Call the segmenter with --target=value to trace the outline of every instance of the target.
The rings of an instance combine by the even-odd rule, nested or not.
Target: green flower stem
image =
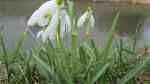
[[[76,32],[72,32],[72,48],[76,48],[78,43],[77,42],[78,37]]]
[[[71,37],[72,41],[71,39],[72,44],[72,48],[76,48],[78,44],[78,35],[77,30],[76,19],[74,17],[70,17],[72,18],[71,21],[72,26],[71,30],[72,28],[71,35],[72,39]]]
[[[61,43],[60,34],[58,31],[56,36],[57,38],[56,37],[57,48],[60,48],[61,47]]]
[[[86,39],[87,41],[91,39],[91,33],[87,31],[86,34]]]
[[[87,25],[85,36],[86,34],[86,39],[84,40],[88,42],[90,39],[91,41],[91,35],[92,27],[91,29],[90,24],[89,20],[87,24],[86,27]]]
[[[74,3],[72,0],[67,0],[68,9],[68,13],[71,19],[71,43],[72,41],[71,45],[72,43],[72,48],[76,48],[77,46],[77,41],[78,37],[77,33],[77,29],[76,25],[77,27],[76,22],[76,13]]]
[[[60,31],[61,33],[60,26],[60,19],[59,21],[56,33],[56,41],[57,45],[56,43],[58,49],[59,48],[61,47],[61,38]]]
[[[92,37],[91,36],[91,32],[86,31],[85,38],[85,42],[89,44],[91,44]]]

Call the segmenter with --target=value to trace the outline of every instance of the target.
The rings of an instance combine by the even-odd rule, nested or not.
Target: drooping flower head
[[[53,0],[45,2],[42,6],[35,11],[29,19],[27,23],[28,26],[33,26],[37,25],[42,27],[48,25],[48,22],[52,15],[53,16],[56,12],[57,8],[57,4],[56,4],[55,0]]]
[[[88,7],[87,11],[79,18],[77,22],[77,26],[78,28],[82,28],[85,27],[86,29],[85,28],[86,32],[86,36],[88,36],[89,38],[91,30],[93,29],[95,25],[95,21],[92,9],[90,8],[92,7]]]
[[[70,30],[68,28],[70,24],[69,21],[70,19],[68,18],[68,14],[67,14],[65,9],[63,9],[64,4],[63,1],[64,0],[52,0],[50,1],[45,2],[42,6],[33,13],[29,20],[27,24],[29,25],[27,26],[32,26],[37,25],[45,29],[41,29],[37,35],[38,38],[42,38],[43,43],[44,42],[48,39],[53,40],[55,40],[55,36],[57,28],[59,24],[59,20],[60,22],[60,27],[61,33],[60,31],[62,39],[66,30]]]
[[[89,26],[92,28],[94,28],[95,22],[95,21],[92,9],[89,7],[88,7],[87,11],[79,18],[77,23],[77,27],[80,28],[87,25],[88,24],[90,24]],[[86,24],[86,23],[87,23],[87,24]]]

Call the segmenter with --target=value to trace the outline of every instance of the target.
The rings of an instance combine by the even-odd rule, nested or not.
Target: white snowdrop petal
[[[39,20],[45,16],[48,12],[52,13],[52,15],[56,13],[57,5],[54,0],[50,0],[52,1],[48,1],[43,4],[40,8],[35,11],[29,19],[27,23],[28,26],[32,26],[36,25]]]
[[[48,20],[49,22],[48,18],[43,17],[38,20],[38,25],[41,27],[46,27],[44,26],[48,25]]]
[[[65,33],[67,28],[65,27],[67,27],[65,23],[66,22],[62,22],[62,20],[60,26],[61,24],[60,32],[61,30],[60,35],[61,33],[61,38],[65,37],[64,36],[64,32]]]
[[[48,35],[44,32],[43,31],[42,38],[43,43],[45,43],[48,39]]]
[[[71,20],[69,16],[70,15],[66,15],[65,17],[66,19],[67,27],[67,31],[70,32],[71,30]]]
[[[43,16],[48,12],[50,11],[50,14],[51,12],[53,16],[56,12],[57,6],[57,5],[54,0],[50,0],[52,1],[48,1],[43,4],[38,10],[39,10],[39,13],[40,11],[42,16]]]
[[[86,21],[88,17],[88,12],[85,12],[79,19],[77,23],[77,27],[80,28],[83,26]]]
[[[93,15],[92,14],[90,18],[91,28],[94,28],[95,24],[95,19]]]
[[[61,12],[61,18],[60,16],[61,24],[61,38],[63,38],[65,33],[68,32],[72,31],[71,30],[71,23],[70,18],[66,11],[64,10],[62,11]]]
[[[36,25],[38,20],[41,16],[40,17],[40,12],[37,10],[36,10],[29,19],[27,23],[28,26],[32,26]]]
[[[44,31],[42,30],[38,32],[36,38],[40,38],[42,35]]]
[[[56,13],[52,18],[50,23],[45,31],[43,35],[43,39],[44,43],[48,38],[51,40],[55,40],[56,30],[58,23],[58,13]]]

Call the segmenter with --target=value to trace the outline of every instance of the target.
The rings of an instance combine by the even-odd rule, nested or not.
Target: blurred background
[[[118,25],[118,30],[116,33],[116,38],[120,38],[125,39],[132,36],[132,34],[136,33],[137,44],[137,47],[146,47],[150,46],[150,16],[149,18],[150,12],[150,0],[75,0],[76,8],[79,12],[78,13],[79,17],[84,11],[88,5],[92,5],[93,6],[96,22],[95,28],[93,32],[93,37],[97,45],[100,46],[104,45],[106,40],[107,34],[108,31],[111,25],[112,19],[117,10],[121,10],[121,14]],[[0,29],[3,25],[3,30],[1,29],[1,30],[4,34],[5,41],[7,49],[11,49],[15,46],[16,42],[21,36],[27,27],[26,23],[28,19],[35,10],[42,4],[48,0],[0,0]],[[23,44],[23,48],[28,49],[29,49],[36,46],[35,42],[34,41],[34,37],[31,35],[29,33]],[[81,31],[80,36],[80,40],[84,37]],[[33,28],[32,32],[36,31],[36,29],[34,30]]]

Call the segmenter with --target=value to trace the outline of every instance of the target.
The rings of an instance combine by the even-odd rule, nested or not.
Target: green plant
[[[121,39],[117,47],[114,48],[112,43],[114,34],[117,28],[117,23],[120,15],[119,11],[115,16],[112,22],[112,25],[108,36],[106,45],[103,47],[97,47],[91,37],[90,39],[89,37],[88,41],[84,41],[79,47],[76,46],[76,42],[75,43],[72,48],[67,48],[64,46],[57,46],[57,47],[53,45],[51,40],[50,39],[36,48],[34,48],[29,52],[28,52],[21,48],[22,43],[28,32],[26,31],[17,43],[16,47],[13,51],[9,51],[5,48],[5,44],[4,39],[2,35],[2,32],[0,32],[0,61],[6,66],[8,75],[8,83],[11,84],[136,84],[137,81],[136,78],[139,75],[137,74],[143,71],[141,70],[149,70],[146,68],[147,67],[150,60],[150,56],[149,58],[150,53],[146,51],[143,55],[143,59],[139,59],[137,52],[136,54],[136,49],[133,49],[133,46],[131,47],[127,45],[129,43],[126,43],[122,40]],[[73,12],[75,11],[72,6],[74,5],[70,5],[71,9],[67,10],[72,12],[70,12],[70,17],[73,18],[74,14]],[[72,37],[74,42],[77,41],[77,36],[74,37],[76,38]],[[77,26],[76,22],[73,24]],[[59,23],[57,26],[60,27]],[[75,18],[71,20],[74,21]],[[67,2],[70,3],[72,2]],[[90,25],[85,25],[88,26]]]

